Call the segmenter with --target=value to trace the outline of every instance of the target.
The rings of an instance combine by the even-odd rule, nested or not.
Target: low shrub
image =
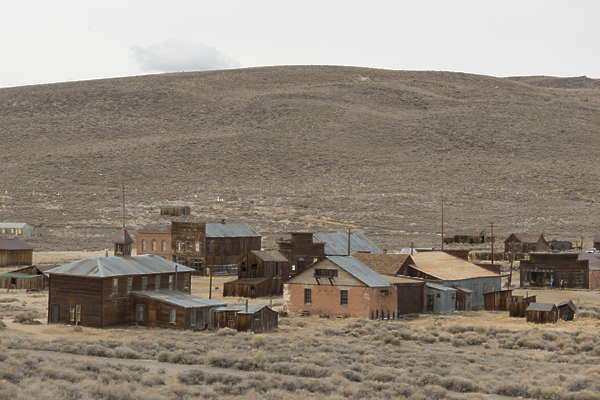
[[[216,336],[234,336],[238,334],[237,330],[226,327],[217,331]]]
[[[132,349],[128,347],[124,346],[121,346],[114,349],[114,353],[115,357],[125,359],[137,359],[141,358],[139,354]]]
[[[184,384],[189,385],[199,385],[205,382],[205,376],[203,371],[198,369],[193,369],[191,370],[185,371],[177,375],[178,381]]]
[[[479,392],[480,390],[479,386],[471,380],[456,376],[449,376],[441,379],[440,385],[445,388],[452,391],[464,393],[465,392]]]
[[[2,330],[6,328],[6,324],[0,319],[0,330]]]
[[[0,303],[11,303],[16,302],[19,300],[15,298],[0,298]]]
[[[361,382],[362,380],[362,376],[358,373],[354,371],[350,370],[346,370],[342,371],[342,376],[343,376],[350,381],[355,382]]]
[[[14,318],[14,322],[23,324],[28,325],[40,324],[42,323],[36,319],[39,318],[39,314],[35,312],[31,311],[25,311],[17,314],[16,314]]]

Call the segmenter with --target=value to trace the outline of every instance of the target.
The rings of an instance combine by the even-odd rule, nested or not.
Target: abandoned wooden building
[[[484,309],[488,311],[505,311],[509,310],[509,308],[512,296],[512,290],[508,289],[509,290],[502,290],[491,292],[484,294]]]
[[[557,308],[555,304],[547,303],[534,303],[529,304],[526,310],[526,318],[527,322],[542,323],[553,323],[557,322],[558,318],[558,312]]]
[[[556,251],[568,251],[573,249],[573,244],[571,241],[557,240],[549,240],[548,244],[551,250]]]
[[[283,284],[290,278],[289,264],[288,260],[282,253],[277,250],[251,250],[247,264],[243,261],[238,271],[238,279],[236,280],[224,283],[223,296],[251,297],[250,298],[280,295],[283,293]]]
[[[0,275],[0,288],[10,289],[8,288],[32,290],[45,290],[48,286],[48,277],[46,271],[55,267],[56,266],[26,266]]]
[[[248,260],[251,250],[261,250],[261,235],[250,226],[244,223],[228,224],[224,223],[206,223],[187,218],[182,218],[172,221],[170,226],[152,227],[144,228],[137,232],[137,254],[154,254],[193,268],[197,274],[207,275],[209,268],[214,275],[236,275],[240,264],[244,262],[248,265]]]
[[[182,216],[187,216],[191,215],[191,208],[188,206],[161,206],[160,209],[160,215],[165,216],[173,216],[177,217]]]
[[[22,240],[17,238],[10,239],[0,239],[0,267],[28,265],[32,265],[33,255],[33,248],[29,244]]]
[[[457,293],[457,289],[450,287],[437,284],[430,282],[426,282],[426,312],[441,314],[454,312],[456,309]]]
[[[580,252],[566,252],[562,253],[544,252],[531,252],[528,260],[521,260],[520,265],[520,287],[527,287],[581,288],[586,289],[595,289],[600,288],[600,255],[592,253]]]
[[[40,236],[39,229],[38,227],[27,223],[19,222],[0,222],[0,238],[29,238],[36,237]]]
[[[355,257],[349,256],[328,256],[323,260],[318,262],[292,278],[284,286],[284,309],[293,313],[299,313],[322,314],[330,316],[347,316],[367,318],[393,318],[397,316],[398,299],[396,287],[382,276],[368,267]]]
[[[533,252],[551,251],[549,244],[542,233],[512,233],[504,242],[505,245],[504,252],[508,254],[515,253],[515,259],[524,259],[526,254]]]
[[[130,292],[132,309],[135,314],[135,324],[154,327],[185,329],[197,330],[214,329],[216,328],[213,312],[216,308],[221,307],[227,304],[218,300],[195,297],[183,292],[175,290],[134,290]]]
[[[516,296],[512,295],[510,299],[509,306],[508,308],[510,317],[519,317],[521,318],[526,316],[526,311],[529,305],[536,302],[536,296]]]
[[[486,235],[485,231],[481,230],[459,230],[446,232],[445,231],[443,240],[445,244],[451,244],[455,243],[460,244],[482,244],[486,242]]]
[[[559,303],[557,307],[558,311],[558,317],[563,320],[568,321],[570,321],[574,319],[575,314],[577,310],[577,308],[574,303],[570,300],[569,300]]]
[[[86,258],[47,271],[49,278],[48,323],[70,323],[96,327],[103,327],[118,324],[135,322],[134,313],[135,303],[131,294],[135,291],[156,291],[161,290],[178,291],[189,294],[190,290],[192,269],[172,262],[154,255],[140,255],[142,256],[124,257],[115,256]],[[149,324],[160,322],[164,316],[148,304],[147,315]]]
[[[295,232],[290,234],[291,238],[288,240],[282,240],[278,241],[279,249],[286,257],[290,263],[290,269],[292,275],[298,274],[315,263],[322,260],[327,256],[348,256],[357,252],[380,254],[384,253],[362,232],[342,233],[307,233]]]
[[[215,308],[213,312],[214,314],[215,328],[228,328],[235,329],[239,331],[251,331],[255,333],[268,332],[278,327],[278,313],[265,305],[241,305],[237,306],[226,306]]]
[[[501,280],[500,275],[487,269],[440,251],[433,251],[410,255],[399,270],[399,274],[412,277],[417,277],[436,284],[451,287],[457,289],[456,296],[456,310],[480,309],[484,307],[484,294],[501,290]]]
[[[352,255],[374,271],[380,274],[396,287],[398,302],[397,312],[399,315],[419,313],[426,311],[426,292],[425,281],[422,279],[404,276],[398,274],[403,264],[409,256],[408,254],[383,254],[363,253],[359,252]]]

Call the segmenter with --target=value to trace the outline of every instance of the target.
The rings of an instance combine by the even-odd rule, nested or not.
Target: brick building
[[[376,318],[396,316],[398,303],[396,288],[386,279],[352,256],[328,256],[292,278],[284,285],[284,308],[293,313],[307,312],[314,314],[340,315],[367,318]]]

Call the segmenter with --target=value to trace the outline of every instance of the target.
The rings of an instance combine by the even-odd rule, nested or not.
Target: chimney
[[[351,254],[351,228],[348,228],[347,234],[348,236],[347,255],[350,256]]]
[[[174,286],[174,290],[178,290],[178,266],[176,263],[175,267],[175,271]]]

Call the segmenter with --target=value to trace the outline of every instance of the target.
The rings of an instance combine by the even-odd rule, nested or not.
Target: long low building
[[[564,252],[560,253],[546,252],[534,252],[529,254],[529,260],[522,260],[520,263],[520,283],[521,287],[555,287],[593,289],[600,288],[600,254],[595,253],[577,252]]]

